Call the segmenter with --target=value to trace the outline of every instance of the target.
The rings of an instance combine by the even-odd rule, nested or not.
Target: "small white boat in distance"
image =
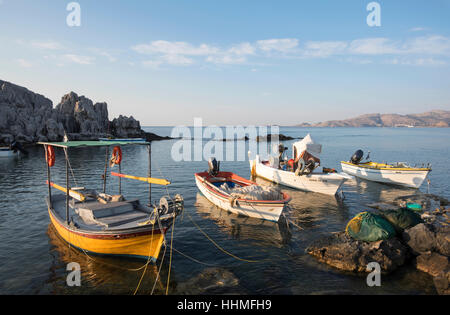
[[[418,189],[422,184],[431,170],[431,165],[429,164],[425,167],[412,167],[403,162],[399,162],[391,164],[383,163],[379,163],[368,161],[360,164],[363,154],[362,150],[357,150],[349,162],[341,161],[342,170],[346,173],[366,180],[397,185]]]
[[[12,150],[8,147],[0,147],[0,158],[2,158],[15,157],[19,155],[19,152],[17,151]]]
[[[197,173],[195,175],[196,184],[202,194],[212,203],[218,207],[235,214],[266,220],[277,222],[285,206],[291,199],[289,195],[279,191],[272,187],[261,186],[251,181],[241,177],[231,172],[220,172],[217,166],[211,167],[208,171]],[[218,163],[214,160],[210,161],[210,165],[213,163]]]
[[[347,180],[353,178],[343,173],[338,173],[334,170],[324,168],[325,172],[318,172],[314,171],[320,164],[320,160],[318,157],[321,152],[321,145],[314,143],[309,133],[304,139],[293,144],[293,158],[288,161],[282,159],[283,152],[288,149],[280,144],[280,156],[277,158],[271,157],[270,161],[262,161],[258,154],[254,160],[250,159],[251,152],[249,152],[250,165],[252,176],[257,176],[282,185],[305,191],[314,192],[330,195],[334,195],[338,193],[343,183]]]

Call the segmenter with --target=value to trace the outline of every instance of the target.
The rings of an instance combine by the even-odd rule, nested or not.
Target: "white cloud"
[[[261,50],[269,52],[269,51],[288,52],[293,49],[297,47],[299,42],[298,39],[290,38],[286,38],[284,39],[276,39],[258,40],[256,43]]]
[[[152,41],[150,44],[140,44],[132,47],[133,50],[141,54],[156,54],[179,55],[188,55],[197,56],[213,54],[219,50],[217,48],[204,44],[197,46],[191,44],[186,42],[171,42],[163,40]]]
[[[32,41],[31,44],[31,46],[36,48],[50,50],[59,50],[64,48],[64,46],[58,42],[54,41]]]
[[[221,56],[208,56],[206,59],[206,61],[217,64],[241,64],[247,61],[247,59],[246,58],[241,56],[227,55],[223,55]]]
[[[365,38],[343,41],[309,41],[300,46],[297,38],[286,38],[259,40],[252,42],[243,42],[234,44],[227,47],[218,47],[214,45],[206,44],[195,45],[187,42],[173,42],[162,40],[153,41],[149,44],[142,44],[136,45],[130,48],[139,54],[152,55],[152,59],[141,62],[146,66],[157,67],[163,64],[182,66],[205,62],[230,65],[247,63],[250,58],[304,58],[328,58],[339,55],[343,61],[360,64],[367,64],[375,62],[384,62],[379,58],[388,56],[392,57],[411,56],[407,61],[411,64],[421,64],[425,65],[442,64],[443,60],[429,59],[433,56],[450,57],[450,38],[438,35],[429,35],[403,40],[394,40],[387,38]],[[362,56],[378,57],[376,59],[367,59]]]
[[[254,46],[247,42],[243,43],[241,43],[237,45],[234,46],[228,50],[228,53],[237,55],[241,56],[242,55],[254,55],[256,50],[256,49]]]
[[[26,60],[24,59],[16,59],[16,60],[20,67],[27,68],[33,67],[32,66],[32,64]]]
[[[93,48],[89,50],[91,51],[91,52],[98,55],[106,58],[109,62],[113,63],[117,61],[117,58],[115,57],[109,52],[108,51],[97,48]]]
[[[305,56],[320,57],[327,57],[332,55],[339,54],[343,53],[348,46],[347,42],[337,41],[310,41],[305,44],[304,53]]]
[[[353,54],[375,55],[392,54],[397,54],[401,52],[398,48],[396,44],[391,40],[386,38],[368,38],[364,39],[359,39],[351,41],[349,47],[349,52]]]
[[[383,63],[389,64],[396,65],[419,66],[443,66],[448,64],[448,62],[442,60],[438,60],[433,58],[395,58],[387,60]]]
[[[83,65],[88,65],[93,64],[93,62],[95,58],[89,56],[85,56],[73,54],[66,54],[62,56],[64,60],[70,62]]]
[[[405,46],[405,52],[413,54],[420,54],[441,55],[445,55],[450,56],[450,39],[446,37],[438,35],[432,35],[430,36],[418,37],[407,42]]]

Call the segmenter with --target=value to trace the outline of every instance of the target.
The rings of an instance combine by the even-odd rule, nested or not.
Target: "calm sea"
[[[173,183],[169,188],[170,195],[181,193],[185,200],[185,214],[177,219],[175,224],[173,246],[178,252],[173,253],[169,293],[302,294],[325,294],[329,293],[364,294],[435,294],[432,278],[408,265],[382,279],[382,287],[367,287],[365,277],[341,272],[319,263],[313,258],[305,254],[305,248],[315,239],[331,232],[343,230],[349,219],[366,208],[368,203],[381,201],[388,202],[401,195],[414,194],[415,190],[362,181],[350,181],[343,186],[345,200],[338,203],[334,197],[282,188],[294,197],[285,215],[302,229],[235,216],[215,208],[197,192],[192,174],[207,169],[206,161],[188,162],[174,162],[171,158],[171,147],[178,139],[152,143],[152,162],[153,176],[167,178]],[[0,294],[130,294],[134,292],[142,272],[129,270],[143,265],[143,261],[136,260],[88,256],[71,248],[58,237],[50,225],[44,198],[46,194],[46,172],[43,148],[33,147],[28,157],[0,160],[0,276]],[[432,163],[429,186],[425,183],[419,190],[450,198],[449,183],[450,129],[402,128],[317,128],[313,129],[281,127],[279,132],[294,137],[303,137],[310,131],[315,141],[323,145],[322,165],[340,169],[339,161],[348,159],[356,149],[370,150],[372,160],[393,162]],[[101,190],[105,148],[81,148],[70,150],[71,162],[77,185]],[[147,173],[147,152],[145,147],[123,147],[123,172],[144,177]],[[205,283],[192,280],[211,266],[229,271],[238,281],[237,285],[214,290],[214,283]],[[144,202],[148,197],[147,186],[139,182],[122,180],[122,188],[126,198],[141,198]],[[66,267],[69,262],[79,262],[82,272],[81,287],[66,287]],[[248,178],[250,174],[248,161],[222,162],[221,168]],[[138,292],[149,295],[155,281],[157,266],[150,266]],[[65,178],[63,153],[59,150],[52,180],[63,185]],[[166,254],[161,271],[161,278],[156,284],[155,292],[161,295],[165,290],[169,265],[169,253]],[[193,224],[190,217],[219,245],[237,257],[258,261],[251,263],[238,260],[217,249]],[[146,130],[162,135],[170,135],[172,127],[145,127]],[[153,186],[153,197],[154,202],[167,193],[164,188]],[[117,179],[108,177],[108,188],[112,193],[117,191]],[[290,148],[292,140],[283,143]],[[186,258],[180,252],[196,260]]]

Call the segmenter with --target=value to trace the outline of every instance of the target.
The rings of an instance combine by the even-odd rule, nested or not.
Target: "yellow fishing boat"
[[[159,204],[151,206],[151,184],[169,185],[170,181],[151,177],[151,150],[150,143],[143,141],[118,141],[75,141],[51,143],[47,142],[39,142],[44,145],[47,164],[47,175],[48,197],[46,198],[50,220],[57,232],[66,242],[83,251],[95,254],[125,256],[142,258],[156,261],[165,238],[165,233],[173,223],[176,217],[183,209],[183,199],[179,194],[172,198],[161,197]],[[69,174],[70,165],[68,152],[70,148],[85,147],[87,146],[106,146],[106,156],[108,156],[109,147],[114,146],[111,159],[106,161],[103,177],[103,192],[100,193],[94,190],[81,187],[70,187]],[[149,159],[148,177],[140,177],[121,173],[121,166],[122,156],[121,145],[148,145]],[[149,183],[149,205],[141,204],[139,200],[127,200],[121,193],[121,178],[133,179]],[[66,175],[66,183],[65,187],[52,182],[50,170],[55,163],[55,155],[54,148],[62,148],[65,153]],[[119,195],[111,195],[106,193],[107,165],[118,165],[119,172],[111,172],[112,176],[118,176]],[[52,188],[62,192],[53,195]]]

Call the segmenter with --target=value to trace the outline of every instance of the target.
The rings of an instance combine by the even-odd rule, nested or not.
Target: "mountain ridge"
[[[450,127],[450,111],[438,109],[416,114],[383,114],[377,113],[365,114],[352,118],[341,120],[332,120],[316,123],[302,123],[295,126],[301,127]]]

